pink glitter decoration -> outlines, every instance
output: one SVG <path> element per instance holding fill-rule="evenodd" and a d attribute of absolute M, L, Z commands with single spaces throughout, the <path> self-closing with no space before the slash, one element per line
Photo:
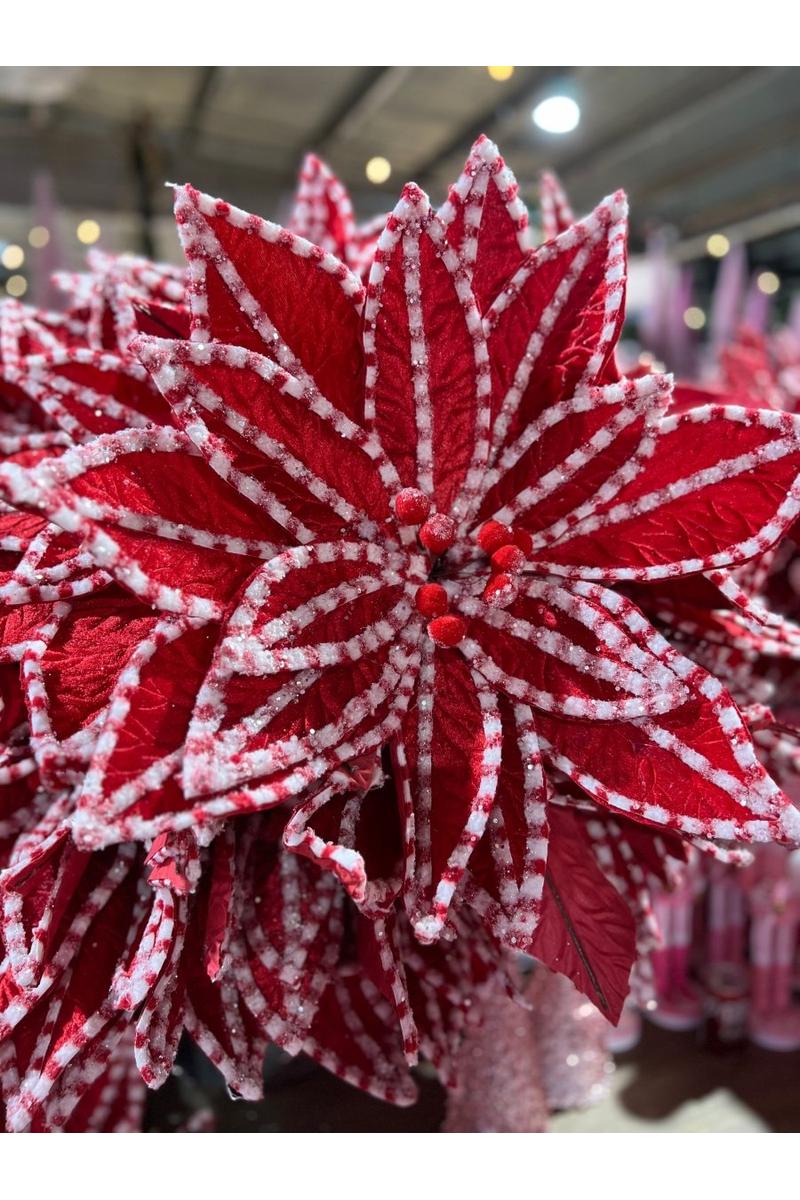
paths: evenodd
<path fill-rule="evenodd" d="M 481 1010 L 482 1020 L 480 1024 L 471 1023 L 458 1056 L 458 1087 L 449 1094 L 448 1110 L 443 1132 L 457 1133 L 478 1132 L 546 1132 L 548 1110 L 539 1064 L 539 1054 L 529 1012 L 509 998 L 500 982 L 495 981 L 479 994 L 473 1007 Z"/>
<path fill-rule="evenodd" d="M 581 995 L 566 977 L 538 968 L 527 993 L 533 1007 L 532 1022 L 538 1047 L 542 1081 L 550 1110 L 558 1110 L 589 1107 L 603 1099 L 608 1091 L 614 1066 L 607 1048 L 607 1023 L 597 1009 Z"/>

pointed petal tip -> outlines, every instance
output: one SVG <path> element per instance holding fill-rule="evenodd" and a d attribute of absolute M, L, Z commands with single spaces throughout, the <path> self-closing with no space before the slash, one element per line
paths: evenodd
<path fill-rule="evenodd" d="M 192 343 L 187 343 L 182 339 L 177 339 L 142 333 L 138 333 L 131 338 L 129 345 L 129 352 L 137 357 L 146 368 L 154 363 L 161 362 L 165 350 L 169 348 L 176 348 L 176 342 L 180 342 L 182 348 Z"/>
<path fill-rule="evenodd" d="M 608 197 L 608 203 L 614 218 L 618 219 L 627 218 L 629 210 L 629 204 L 626 192 L 622 189 L 619 189 Z"/>
<path fill-rule="evenodd" d="M 497 144 L 483 132 L 475 141 L 471 149 L 470 156 L 475 155 L 479 156 L 484 162 L 492 162 L 502 157 Z"/>
<path fill-rule="evenodd" d="M 408 216 L 413 215 L 424 215 L 430 208 L 429 196 L 417 183 L 410 181 L 405 184 L 401 192 L 400 197 L 394 211 L 398 215 Z"/>
<path fill-rule="evenodd" d="M 301 166 L 299 176 L 301 182 L 307 182 L 315 180 L 323 180 L 330 184 L 338 179 L 336 174 L 329 164 L 314 151 L 308 151 L 304 154 Z"/>

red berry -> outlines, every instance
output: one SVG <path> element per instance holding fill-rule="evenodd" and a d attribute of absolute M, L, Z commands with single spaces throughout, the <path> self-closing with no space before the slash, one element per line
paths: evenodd
<path fill-rule="evenodd" d="M 394 502 L 395 513 L 399 522 L 404 525 L 419 525 L 426 519 L 430 511 L 430 499 L 417 488 L 404 488 L 396 496 Z"/>
<path fill-rule="evenodd" d="M 512 533 L 509 528 L 494 520 L 490 520 L 483 525 L 477 535 L 478 545 L 489 555 L 493 554 L 496 550 L 512 541 Z"/>
<path fill-rule="evenodd" d="M 457 529 L 455 521 L 449 516 L 439 513 L 435 513 L 425 521 L 419 533 L 419 539 L 423 546 L 436 555 L 444 553 L 454 544 Z"/>
<path fill-rule="evenodd" d="M 517 581 L 512 575 L 501 573 L 494 576 L 484 588 L 483 598 L 486 604 L 494 608 L 505 608 L 517 598 L 519 589 Z"/>
<path fill-rule="evenodd" d="M 533 539 L 531 534 L 526 530 L 517 528 L 513 530 L 513 538 L 514 544 L 520 548 L 526 557 L 530 556 L 533 546 Z"/>
<path fill-rule="evenodd" d="M 523 570 L 526 558 L 522 550 L 517 545 L 509 544 L 501 547 L 491 555 L 491 564 L 494 571 L 516 574 Z"/>
<path fill-rule="evenodd" d="M 432 640 L 441 646 L 453 647 L 459 644 L 466 634 L 467 628 L 466 622 L 462 617 L 452 614 L 437 617 L 430 622 L 427 627 L 428 633 Z"/>
<path fill-rule="evenodd" d="M 419 588 L 415 596 L 415 604 L 418 611 L 424 616 L 431 618 L 442 616 L 448 609 L 448 596 L 444 587 L 436 583 L 426 583 Z"/>

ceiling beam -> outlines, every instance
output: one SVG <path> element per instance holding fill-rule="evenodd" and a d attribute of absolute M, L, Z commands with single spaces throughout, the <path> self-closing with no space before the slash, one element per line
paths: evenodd
<path fill-rule="evenodd" d="M 184 154 L 194 149 L 201 131 L 204 118 L 218 81 L 219 68 L 215 66 L 203 66 L 198 68 L 197 80 L 184 117 L 183 126 L 178 143 L 178 153 Z"/>
<path fill-rule="evenodd" d="M 800 109 L 795 112 L 782 115 L 780 119 L 771 118 L 761 125 L 746 139 L 725 143 L 719 153 L 707 155 L 686 166 L 650 176 L 644 185 L 636 188 L 636 200 L 639 205 L 651 204 L 657 210 L 659 198 L 668 201 L 670 197 L 681 194 L 689 186 L 698 184 L 719 174 L 747 163 L 765 153 L 777 149 L 800 144 Z"/>
<path fill-rule="evenodd" d="M 359 114 L 372 106 L 376 95 L 380 96 L 382 88 L 386 86 L 385 81 L 391 79 L 397 71 L 407 71 L 407 68 L 387 67 L 366 67 L 361 73 L 355 84 L 349 89 L 343 99 L 316 129 L 303 136 L 302 144 L 296 147 L 294 157 L 299 161 L 307 150 L 311 149 L 322 155 L 326 146 L 337 137 L 341 136 L 342 128 L 346 131 L 349 121 L 358 121 Z"/>
<path fill-rule="evenodd" d="M 408 66 L 394 66 L 385 69 L 381 74 L 352 107 L 329 136 L 328 141 L 349 141 L 357 137 L 369 119 L 383 108 L 407 81 L 415 68 Z"/>
<path fill-rule="evenodd" d="M 694 89 L 685 103 L 673 105 L 661 116 L 650 113 L 639 115 L 625 127 L 599 142 L 594 143 L 589 151 L 585 149 L 564 157 L 554 157 L 554 163 L 561 177 L 573 186 L 599 168 L 606 170 L 615 163 L 650 153 L 660 143 L 679 137 L 687 125 L 709 121 L 714 106 L 746 103 L 751 92 L 761 86 L 768 76 L 781 73 L 788 68 L 743 67 L 738 70 L 736 76 L 720 85 L 719 79 L 709 73 L 701 89 Z"/>

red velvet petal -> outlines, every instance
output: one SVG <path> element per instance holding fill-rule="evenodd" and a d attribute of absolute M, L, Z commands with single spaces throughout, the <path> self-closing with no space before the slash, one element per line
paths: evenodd
<path fill-rule="evenodd" d="M 149 627 L 128 658 L 124 675 L 115 677 L 102 737 L 81 784 L 74 827 L 82 845 L 91 846 L 131 837 L 144 837 L 160 815 L 183 810 L 186 802 L 175 781 L 191 714 L 215 645 L 219 628 L 168 617 Z"/>
<path fill-rule="evenodd" d="M 213 468 L 224 480 L 265 513 L 268 523 L 282 527 L 291 538 L 307 542 L 314 536 L 340 534 L 343 528 L 363 531 L 361 536 L 375 536 L 378 523 L 384 523 L 389 515 L 388 498 L 379 474 L 381 452 L 376 440 L 324 401 L 309 395 L 304 386 L 271 360 L 237 347 L 155 339 L 138 339 L 134 347 L 172 407 L 177 420 Z"/>
<path fill-rule="evenodd" d="M 536 555 L 541 570 L 590 578 L 652 580 L 730 565 L 762 554 L 786 531 L 800 508 L 800 421 L 789 415 L 752 410 L 707 407 L 662 420 L 656 431 L 651 453 L 631 480 L 609 500 L 594 504 L 594 513 Z"/>
<path fill-rule="evenodd" d="M 360 305 L 364 295 L 358 281 L 340 261 L 287 230 L 205 195 L 188 186 L 177 189 L 175 211 L 182 243 L 189 262 L 193 337 L 197 341 L 215 340 L 248 348 L 271 356 L 306 385 L 314 385 L 329 402 L 352 419 L 360 422 L 363 412 L 363 360 L 360 339 Z"/>
<path fill-rule="evenodd" d="M 541 712 L 535 722 L 548 760 L 588 792 L 597 803 L 632 818 L 690 835 L 722 840 L 764 840 L 797 836 L 798 826 L 796 811 L 766 774 L 756 758 L 750 737 L 731 699 L 719 683 L 700 668 L 683 660 L 687 667 L 683 682 L 690 692 L 691 700 L 666 715 L 646 720 L 604 724 L 568 720 Z"/>
<path fill-rule="evenodd" d="M 264 513 L 229 487 L 196 453 L 189 439 L 177 430 L 129 430 L 103 438 L 48 462 L 33 476 L 10 463 L 0 468 L 0 486 L 13 504 L 46 512 L 58 525 L 84 537 L 88 552 L 126 587 L 161 609 L 204 618 L 216 616 L 259 559 L 273 555 L 277 546 L 268 539 L 273 535 L 281 545 L 286 535 Z"/>
<path fill-rule="evenodd" d="M 84 442 L 97 435 L 127 428 L 170 423 L 169 410 L 158 395 L 140 365 L 130 359 L 82 348 L 63 349 L 23 359 L 13 379 L 58 426 L 77 442 Z"/>
<path fill-rule="evenodd" d="M 540 915 L 549 836 L 546 809 L 547 788 L 531 710 L 524 705 L 511 703 L 503 697 L 500 706 L 503 723 L 503 752 L 495 805 L 484 836 L 470 860 L 467 894 L 475 908 L 480 911 L 492 936 L 517 953 L 529 947 Z"/>
<path fill-rule="evenodd" d="M 407 906 L 417 937 L 426 944 L 440 937 L 452 902 L 474 849 L 483 835 L 494 803 L 502 752 L 502 729 L 496 697 L 477 674 L 473 674 L 456 650 L 438 650 L 423 659 L 416 703 L 405 716 L 402 736 L 409 773 L 414 816 L 406 831 Z"/>
<path fill-rule="evenodd" d="M 627 204 L 621 192 L 605 200 L 592 214 L 537 250 L 530 252 L 520 268 L 508 281 L 484 319 L 495 373 L 493 385 L 493 446 L 498 450 L 513 444 L 527 426 L 553 404 L 572 396 L 578 387 L 607 382 L 616 377 L 612 356 L 624 313 Z"/>
<path fill-rule="evenodd" d="M 440 514 L 458 513 L 459 497 L 464 489 L 471 496 L 487 453 L 489 364 L 480 318 L 464 267 L 455 252 L 447 247 L 445 232 L 420 189 L 408 184 L 382 235 L 371 274 L 365 311 L 364 343 L 367 363 L 367 414 L 405 487 L 417 487 L 430 496 Z"/>
<path fill-rule="evenodd" d="M 346 188 L 329 167 L 313 153 L 305 155 L 300 174 L 292 211 L 291 232 L 318 246 L 353 267 L 351 259 L 352 245 L 355 232 L 355 222 L 352 205 Z"/>
<path fill-rule="evenodd" d="M 184 784 L 190 797 L 217 792 L 248 782 L 257 805 L 253 781 L 296 767 L 306 784 L 341 761 L 375 750 L 409 701 L 418 659 L 416 648 L 421 622 L 401 573 L 406 560 L 366 543 L 335 543 L 285 552 L 255 574 L 231 618 L 198 700 L 187 743 Z M 239 811 L 238 803 L 221 801 L 223 811 Z M 277 801 L 265 784 L 264 804 Z M 282 782 L 279 799 L 290 796 Z"/>
<path fill-rule="evenodd" d="M 74 772 L 84 769 L 101 722 L 104 718 L 116 680 L 138 643 L 150 633 L 158 618 L 151 609 L 129 595 L 112 590 L 97 596 L 85 597 L 70 609 L 65 604 L 52 633 L 27 650 L 21 663 L 31 732 L 31 744 L 43 777 L 52 788 L 74 781 Z"/>
<path fill-rule="evenodd" d="M 601 502 L 608 504 L 634 475 L 648 467 L 658 418 L 665 412 L 670 401 L 671 383 L 669 377 L 650 375 L 643 378 L 586 390 L 553 404 L 527 426 L 515 443 L 503 452 L 485 478 L 479 518 L 493 517 L 503 524 L 522 528 L 533 534 L 533 555 L 542 558 L 546 547 L 572 529 Z"/>
<path fill-rule="evenodd" d="M 569 811 L 550 807 L 550 841 L 541 916 L 530 952 L 550 969 L 566 976 L 616 1025 L 629 987 L 629 977 L 636 955 L 633 919 L 626 905 L 603 875 L 595 860 L 588 838 L 577 817 Z"/>
<path fill-rule="evenodd" d="M 489 308 L 503 284 L 518 269 L 527 245 L 527 210 L 518 195 L 518 186 L 513 174 L 505 164 L 496 145 L 482 134 L 474 144 L 461 175 L 449 192 L 448 199 L 436 214 L 446 229 L 448 242 L 457 250 L 470 278 L 478 307 L 482 312 Z"/>
<path fill-rule="evenodd" d="M 619 619 L 620 598 L 608 590 L 594 589 L 590 595 L 526 577 L 521 580 L 522 594 L 505 609 L 493 608 L 479 599 L 462 599 L 458 606 L 471 620 L 463 651 L 478 670 L 498 689 L 541 710 L 558 715 L 604 720 L 628 719 L 670 711 L 688 696 L 676 670 L 669 662 L 669 647 L 642 618 L 640 629 L 627 628 Z"/>

